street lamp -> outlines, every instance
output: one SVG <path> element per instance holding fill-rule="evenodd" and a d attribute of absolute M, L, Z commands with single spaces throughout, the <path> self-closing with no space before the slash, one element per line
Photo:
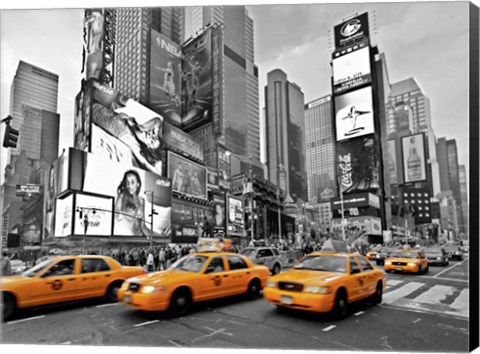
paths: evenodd
<path fill-rule="evenodd" d="M 97 211 L 93 208 L 91 208 L 77 207 L 76 212 L 80 213 L 79 214 L 80 219 L 83 219 L 84 226 L 83 245 L 83 249 L 82 253 L 86 255 L 86 236 L 89 224 L 89 219 L 88 215 L 90 212 L 94 215 Z"/>
<path fill-rule="evenodd" d="M 154 215 L 158 215 L 154 208 L 154 191 L 147 191 L 143 192 L 147 195 L 149 194 L 147 193 L 151 193 L 151 212 L 149 216 L 150 218 L 150 232 L 151 230 L 150 239 L 150 247 L 153 247 L 153 225 Z"/>

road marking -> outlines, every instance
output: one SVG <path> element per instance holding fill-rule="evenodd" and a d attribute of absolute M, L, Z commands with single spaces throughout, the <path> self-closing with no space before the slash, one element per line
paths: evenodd
<path fill-rule="evenodd" d="M 416 276 L 416 278 L 420 278 L 438 280 L 452 281 L 456 282 L 469 283 L 469 280 L 464 280 L 460 279 L 439 277 L 435 278 L 430 276 Z"/>
<path fill-rule="evenodd" d="M 330 325 L 332 326 L 329 326 L 323 329 L 322 331 L 327 332 L 337 327 L 334 325 Z"/>
<path fill-rule="evenodd" d="M 68 341 L 60 344 L 64 345 L 68 345 L 71 344 L 71 341 Z"/>
<path fill-rule="evenodd" d="M 117 302 L 118 303 L 104 304 L 96 306 L 98 308 L 106 307 L 111 306 L 116 306 L 120 304 Z"/>
<path fill-rule="evenodd" d="M 216 334 L 222 334 L 230 336 L 234 336 L 233 335 L 232 333 L 225 332 L 225 329 L 214 330 L 214 329 L 207 327 L 203 327 L 210 331 L 212 331 L 212 333 L 198 337 L 192 340 L 192 343 L 204 338 L 210 337 Z"/>
<path fill-rule="evenodd" d="M 178 347 L 182 347 L 182 345 L 179 345 L 181 344 L 174 342 L 176 341 L 170 340 L 168 341 Z"/>
<path fill-rule="evenodd" d="M 146 325 L 156 323 L 160 321 L 158 320 L 152 320 L 154 321 L 150 321 L 138 324 L 135 324 L 134 327 L 138 327 Z"/>
<path fill-rule="evenodd" d="M 459 295 L 451 305 L 450 303 L 450 307 L 455 310 L 459 312 L 463 315 L 465 316 L 469 316 L 469 289 L 463 289 Z"/>
<path fill-rule="evenodd" d="M 359 316 L 365 313 L 364 311 L 360 311 L 354 314 L 355 316 Z"/>
<path fill-rule="evenodd" d="M 462 264 L 469 259 L 467 257 L 466 259 L 458 263 L 457 263 L 450 267 L 445 269 L 442 271 L 433 276 L 433 278 L 437 278 L 440 275 L 452 269 L 457 266 Z"/>
<path fill-rule="evenodd" d="M 245 326 L 248 324 L 240 322 L 239 322 L 231 320 L 228 320 L 229 323 L 236 324 L 240 325 Z"/>
<path fill-rule="evenodd" d="M 444 300 L 449 296 L 453 295 L 456 289 L 450 286 L 440 285 L 435 285 L 426 291 L 415 298 L 414 301 L 421 302 L 421 303 L 438 304 L 443 300 Z"/>
<path fill-rule="evenodd" d="M 452 317 L 458 320 L 469 321 L 468 316 L 461 316 L 456 313 L 449 313 L 440 311 L 436 311 L 414 308 L 405 307 L 401 307 L 393 305 L 386 304 L 382 304 L 379 306 L 394 310 L 404 311 L 425 314 L 430 314 L 434 313 L 442 317 L 448 318 L 452 318 Z"/>
<path fill-rule="evenodd" d="M 420 317 L 419 319 L 418 319 L 412 322 L 415 324 L 421 321 Z"/>
<path fill-rule="evenodd" d="M 388 280 L 387 278 L 387 289 L 391 287 L 393 287 L 403 282 L 403 280 Z"/>
<path fill-rule="evenodd" d="M 410 282 L 396 290 L 389 292 L 383 296 L 383 303 L 390 304 L 402 297 L 403 297 L 413 292 L 424 285 L 426 283 Z"/>
<path fill-rule="evenodd" d="M 36 319 L 43 318 L 46 316 L 44 315 L 40 316 L 38 316 L 24 319 L 8 322 L 8 324 L 14 324 L 22 322 L 24 322 Z"/>

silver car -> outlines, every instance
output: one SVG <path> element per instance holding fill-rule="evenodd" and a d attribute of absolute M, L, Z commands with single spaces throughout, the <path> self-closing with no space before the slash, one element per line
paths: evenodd
<path fill-rule="evenodd" d="M 282 267 L 282 263 L 279 251 L 275 248 L 269 247 L 248 247 L 241 251 L 241 253 L 250 259 L 256 264 L 264 265 L 268 267 L 273 275 L 280 273 Z"/>

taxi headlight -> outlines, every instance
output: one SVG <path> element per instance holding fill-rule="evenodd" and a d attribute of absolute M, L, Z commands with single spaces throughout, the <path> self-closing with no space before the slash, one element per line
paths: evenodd
<path fill-rule="evenodd" d="M 391 265 L 391 261 L 386 261 L 385 264 L 387 265 Z"/>
<path fill-rule="evenodd" d="M 408 266 L 416 266 L 417 264 L 413 262 L 408 263 Z"/>
<path fill-rule="evenodd" d="M 327 294 L 331 293 L 331 288 L 327 286 L 306 286 L 304 290 L 304 292 L 312 293 L 317 294 Z"/>
<path fill-rule="evenodd" d="M 266 287 L 272 288 L 276 288 L 277 287 L 277 283 L 272 281 L 267 281 L 266 283 Z"/>
<path fill-rule="evenodd" d="M 129 286 L 129 283 L 126 281 L 124 281 L 120 289 L 123 290 L 127 290 Z"/>
<path fill-rule="evenodd" d="M 141 292 L 146 294 L 159 293 L 164 293 L 166 292 L 166 288 L 163 286 L 143 286 L 141 290 Z"/>
<path fill-rule="evenodd" d="M 437 260 L 441 260 L 443 258 L 441 257 L 437 257 Z"/>

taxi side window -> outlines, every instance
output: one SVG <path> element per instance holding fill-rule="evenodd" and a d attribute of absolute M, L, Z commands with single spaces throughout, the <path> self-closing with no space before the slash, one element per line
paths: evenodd
<path fill-rule="evenodd" d="M 224 269 L 223 258 L 221 257 L 213 257 L 208 267 L 207 268 L 206 273 L 213 273 L 222 272 L 226 269 Z"/>
<path fill-rule="evenodd" d="M 276 249 L 272 249 L 275 256 L 279 256 L 279 251 Z"/>
<path fill-rule="evenodd" d="M 82 259 L 81 262 L 81 273 L 88 273 L 97 272 L 110 271 L 110 268 L 106 262 L 102 259 Z"/>
<path fill-rule="evenodd" d="M 67 260 L 61 261 L 56 264 L 46 272 L 43 276 L 44 277 L 60 276 L 65 275 L 69 275 L 74 274 L 74 270 L 75 260 L 73 259 L 71 260 Z"/>
<path fill-rule="evenodd" d="M 232 270 L 246 269 L 249 267 L 248 266 L 242 258 L 238 256 L 227 256 L 227 258 L 229 265 L 229 269 Z"/>
<path fill-rule="evenodd" d="M 350 257 L 350 274 L 356 274 L 361 272 L 360 268 L 354 257 Z"/>
<path fill-rule="evenodd" d="M 358 259 L 363 269 L 363 271 L 366 271 L 373 270 L 373 268 L 370 264 L 364 257 L 360 256 Z"/>

